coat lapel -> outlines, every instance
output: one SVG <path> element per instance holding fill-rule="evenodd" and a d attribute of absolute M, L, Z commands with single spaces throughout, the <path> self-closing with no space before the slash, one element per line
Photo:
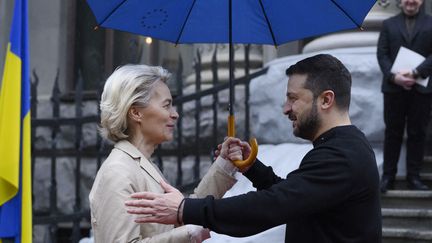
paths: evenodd
<path fill-rule="evenodd" d="M 410 39 L 408 34 L 406 26 L 405 19 L 404 15 L 402 13 L 398 15 L 396 19 L 397 19 L 397 22 L 398 28 L 402 35 L 406 43 L 410 43 Z"/>
<path fill-rule="evenodd" d="M 140 167 L 144 170 L 158 183 L 159 183 L 163 180 L 164 180 L 161 174 L 157 168 L 156 170 L 156 165 L 148 160 L 143 156 L 140 159 Z"/>
<path fill-rule="evenodd" d="M 130 156 L 135 160 L 139 160 L 139 164 L 141 168 L 145 171 L 158 183 L 162 180 L 164 180 L 160 172 L 153 163 L 148 160 L 137 148 L 128 141 L 127 140 L 123 140 L 118 142 L 113 146 L 116 148 L 121 150 L 126 153 Z"/>
<path fill-rule="evenodd" d="M 421 11 L 419 14 L 419 15 L 416 20 L 416 21 L 411 38 L 411 41 L 413 41 L 416 37 L 418 33 L 419 33 L 422 26 L 422 25 L 425 21 L 422 20 L 425 18 L 425 14 Z"/>

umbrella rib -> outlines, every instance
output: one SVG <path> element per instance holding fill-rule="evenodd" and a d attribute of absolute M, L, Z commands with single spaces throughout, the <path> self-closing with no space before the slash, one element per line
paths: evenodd
<path fill-rule="evenodd" d="M 113 8 L 109 14 L 99 23 L 100 26 L 118 9 L 118 8 L 124 4 L 127 0 L 123 0 L 123 1 L 114 8 Z"/>
<path fill-rule="evenodd" d="M 265 10 L 263 5 L 262 0 L 259 0 L 259 1 L 261 8 L 262 11 L 264 16 L 267 23 L 267 25 L 271 34 L 272 39 L 275 47 L 277 47 L 277 45 L 272 27 Z"/>
<path fill-rule="evenodd" d="M 194 0 L 189 10 L 184 22 L 183 23 L 179 34 L 176 40 L 175 45 L 177 45 L 181 37 L 187 21 L 188 20 L 192 10 L 196 1 L 197 0 Z"/>
<path fill-rule="evenodd" d="M 339 8 L 353 23 L 360 29 L 362 29 L 361 25 L 358 24 L 345 10 L 346 9 L 344 9 L 336 2 L 334 1 L 336 0 L 331 0 L 331 2 Z"/>

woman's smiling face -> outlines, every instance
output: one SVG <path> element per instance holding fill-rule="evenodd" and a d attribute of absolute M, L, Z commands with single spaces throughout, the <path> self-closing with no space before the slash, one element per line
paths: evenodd
<path fill-rule="evenodd" d="M 146 107 L 140 107 L 142 115 L 142 120 L 140 128 L 140 133 L 150 141 L 151 141 L 156 145 L 166 141 L 169 141 L 173 139 L 173 133 L 177 120 L 179 116 L 178 114 L 172 105 L 172 97 L 170 92 L 166 84 L 162 81 L 158 81 L 155 86 L 152 92 L 150 100 Z"/>

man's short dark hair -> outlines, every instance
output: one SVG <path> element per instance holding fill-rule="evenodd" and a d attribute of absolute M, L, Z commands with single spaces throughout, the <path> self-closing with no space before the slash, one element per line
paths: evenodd
<path fill-rule="evenodd" d="M 315 99 L 325 90 L 331 90 L 334 92 L 336 105 L 340 110 L 348 110 L 350 103 L 351 79 L 351 75 L 345 66 L 336 58 L 327 54 L 320 54 L 302 60 L 291 66 L 286 71 L 286 75 L 291 76 L 289 75 L 297 74 L 308 75 L 304 87 L 304 88 L 311 90 Z"/>

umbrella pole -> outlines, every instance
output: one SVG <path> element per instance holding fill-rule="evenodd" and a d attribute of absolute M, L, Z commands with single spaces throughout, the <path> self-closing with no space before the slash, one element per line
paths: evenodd
<path fill-rule="evenodd" d="M 235 137 L 235 127 L 234 108 L 233 108 L 235 100 L 234 99 L 234 94 L 235 90 L 234 83 L 234 53 L 232 35 L 232 0 L 229 0 L 229 101 L 228 108 L 229 112 L 228 121 L 228 137 Z M 243 170 L 252 165 L 255 161 L 258 151 L 258 146 L 256 138 L 251 138 L 249 142 L 251 147 L 250 154 L 248 158 L 244 160 L 239 160 L 233 161 L 234 165 L 241 170 Z"/>
<path fill-rule="evenodd" d="M 234 54 L 232 36 L 232 0 L 229 0 L 229 54 L 229 100 L 228 109 L 229 113 L 228 120 L 228 136 L 233 137 L 235 137 L 235 125 L 234 110 L 233 106 L 234 102 L 234 94 L 235 90 L 234 83 Z"/>

